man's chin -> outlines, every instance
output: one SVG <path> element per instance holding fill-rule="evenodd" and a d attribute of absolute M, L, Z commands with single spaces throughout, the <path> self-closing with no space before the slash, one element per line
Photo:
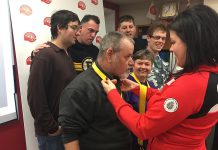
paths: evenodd
<path fill-rule="evenodd" d="M 129 69 L 127 70 L 122 74 L 120 75 L 119 76 L 120 79 L 124 79 L 128 78 L 129 74 L 131 73 Z"/>

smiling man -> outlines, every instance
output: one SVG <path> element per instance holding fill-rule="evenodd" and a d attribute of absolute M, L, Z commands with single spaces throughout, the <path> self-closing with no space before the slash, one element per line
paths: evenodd
<path fill-rule="evenodd" d="M 119 19 L 117 31 L 122 33 L 131 38 L 134 40 L 134 51 L 133 53 L 137 52 L 138 50 L 145 49 L 147 46 L 147 41 L 145 39 L 137 38 L 136 35 L 136 27 L 134 18 L 130 15 L 124 15 L 119 18 Z"/>
<path fill-rule="evenodd" d="M 163 48 L 165 44 L 167 33 L 167 29 L 163 24 L 159 23 L 154 23 L 153 25 L 152 23 L 147 32 L 147 39 L 148 43 L 147 50 L 151 52 L 153 55 L 155 59 L 154 60 L 153 68 L 148 76 L 148 81 L 152 82 L 157 89 L 161 89 L 168 79 L 169 77 L 169 64 L 162 59 L 159 55 L 160 52 Z"/>

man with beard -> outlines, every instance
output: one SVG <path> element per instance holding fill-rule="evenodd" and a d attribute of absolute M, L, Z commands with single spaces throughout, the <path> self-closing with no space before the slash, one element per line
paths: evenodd
<path fill-rule="evenodd" d="M 107 100 L 107 97 L 101 84 L 101 79 L 106 80 L 106 78 L 117 79 L 117 85 L 120 89 L 120 77 L 128 70 L 129 66 L 133 65 L 132 55 L 134 47 L 133 45 L 134 41 L 130 38 L 119 32 L 111 32 L 104 36 L 100 45 L 99 52 L 96 62 L 88 69 L 77 76 L 64 90 L 61 97 L 59 116 L 59 121 L 63 130 L 63 140 L 65 144 L 65 150 L 126 150 L 130 150 L 131 146 L 131 140 L 130 133 L 121 123 L 116 116 L 112 106 Z"/>

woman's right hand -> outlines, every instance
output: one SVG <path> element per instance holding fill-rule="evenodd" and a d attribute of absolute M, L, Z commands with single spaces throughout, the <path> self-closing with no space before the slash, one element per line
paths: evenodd
<path fill-rule="evenodd" d="M 135 82 L 128 79 L 123 79 L 122 82 L 121 86 L 121 90 L 125 92 L 130 91 L 137 87 L 138 85 L 139 87 L 139 84 Z"/>

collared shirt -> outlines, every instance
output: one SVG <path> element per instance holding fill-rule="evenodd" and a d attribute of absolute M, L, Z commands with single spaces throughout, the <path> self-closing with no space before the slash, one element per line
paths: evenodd
<path fill-rule="evenodd" d="M 34 120 L 35 129 L 36 135 L 45 135 L 55 132 L 58 128 L 58 117 L 59 107 L 60 95 L 62 91 L 65 87 L 76 75 L 75 71 L 72 68 L 72 62 L 70 57 L 66 53 L 63 49 L 58 48 L 57 46 L 50 42 L 48 42 L 49 47 L 42 50 L 34 57 L 31 65 L 29 78 L 28 83 L 28 91 L 27 95 L 29 107 Z"/>
<path fill-rule="evenodd" d="M 169 78 L 169 63 L 165 62 L 158 54 L 155 58 L 153 65 L 153 70 L 152 68 L 150 75 L 149 73 L 148 78 L 147 80 L 151 82 L 152 82 L 155 87 L 154 88 L 158 89 L 162 89 L 162 88 Z"/>

